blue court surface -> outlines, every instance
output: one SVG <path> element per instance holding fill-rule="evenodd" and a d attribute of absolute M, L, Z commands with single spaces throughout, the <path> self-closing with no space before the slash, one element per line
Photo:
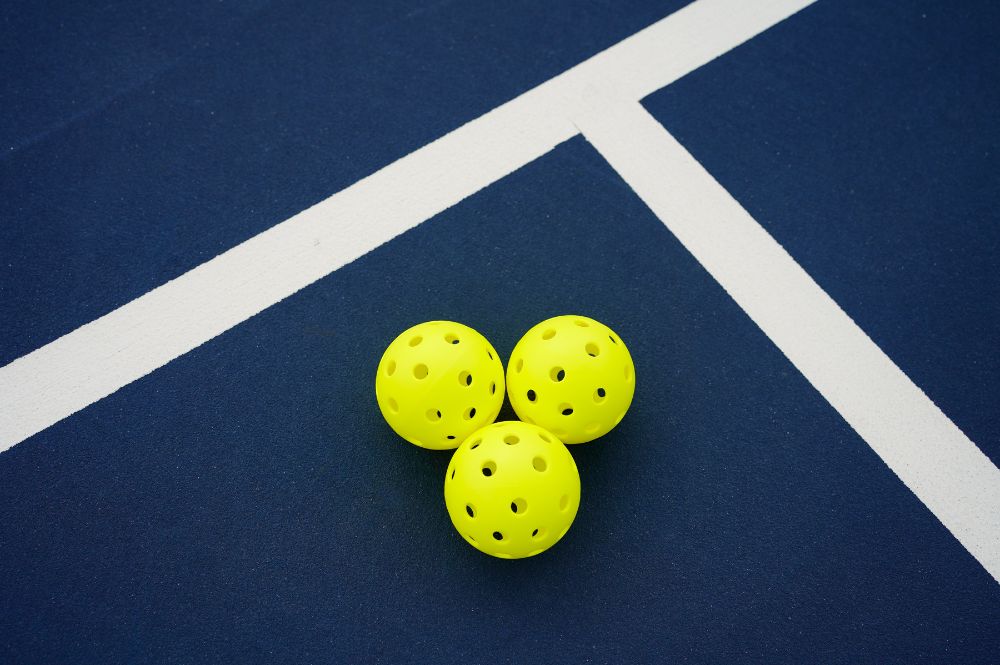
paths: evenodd
<path fill-rule="evenodd" d="M 553 2 L 32 2 L 13 0 L 0 13 L 0 663 L 294 662 L 309 663 L 998 663 L 1000 652 L 1000 5 L 988 2 L 822 0 Z M 468 546 L 450 524 L 441 492 L 450 453 L 409 446 L 386 426 L 375 401 L 373 376 L 383 349 L 399 332 L 421 321 L 449 318 L 482 331 L 506 361 L 521 334 L 545 317 L 581 313 L 611 325 L 629 345 L 636 365 L 636 397 L 624 421 L 605 438 L 571 447 L 582 481 L 581 511 L 564 539 L 539 556 L 515 561 L 490 558 Z"/>

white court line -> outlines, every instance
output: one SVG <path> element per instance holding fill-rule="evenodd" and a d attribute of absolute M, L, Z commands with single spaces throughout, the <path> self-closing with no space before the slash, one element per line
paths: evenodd
<path fill-rule="evenodd" d="M 1000 471 L 879 348 L 752 217 L 639 103 L 629 100 L 614 104 L 601 97 L 576 121 L 585 136 L 658 217 L 825 398 L 999 583 L 1000 579 Z"/>
<path fill-rule="evenodd" d="M 804 7 L 814 0 L 699 0 L 590 59 L 399 160 L 325 200 L 106 315 L 0 368 L 0 448 L 1 452 L 191 350 L 537 158 L 579 132 L 570 120 L 589 89 L 615 84 L 633 99 L 641 98 L 732 49 Z"/>

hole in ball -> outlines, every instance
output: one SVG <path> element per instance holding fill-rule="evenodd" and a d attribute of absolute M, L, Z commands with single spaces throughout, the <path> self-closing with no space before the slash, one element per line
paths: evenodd
<path fill-rule="evenodd" d="M 436 422 L 442 419 L 442 414 L 440 410 L 435 409 L 431 408 L 426 413 L 426 418 L 432 422 Z"/>
<path fill-rule="evenodd" d="M 560 367 L 553 367 L 550 371 L 550 378 L 555 382 L 560 382 L 564 380 L 566 375 L 565 370 Z"/>
<path fill-rule="evenodd" d="M 560 411 L 563 416 L 568 416 L 572 415 L 574 411 L 570 404 L 564 404 L 559 407 Z"/>
<path fill-rule="evenodd" d="M 604 388 L 598 388 L 594 394 L 594 401 L 599 403 L 604 401 L 606 396 L 606 392 Z"/>
<path fill-rule="evenodd" d="M 473 407 L 469 409 L 468 409 L 463 416 L 465 420 L 470 420 L 475 417 L 476 413 L 476 409 L 477 408 Z"/>
<path fill-rule="evenodd" d="M 545 459 L 540 456 L 536 456 L 532 461 L 532 465 L 535 470 L 540 472 L 544 472 L 547 468 L 547 464 Z"/>
<path fill-rule="evenodd" d="M 422 336 L 418 335 L 410 339 L 409 344 L 410 347 L 415 347 L 419 345 L 423 340 Z"/>
<path fill-rule="evenodd" d="M 494 539 L 498 541 L 502 541 L 503 540 L 503 536 L 501 532 L 497 531 L 496 531 L 492 534 Z"/>
<path fill-rule="evenodd" d="M 388 376 L 392 376 L 396 369 L 396 364 L 395 360 L 390 360 L 386 366 L 386 373 Z"/>
<path fill-rule="evenodd" d="M 470 449 L 475 449 L 479 447 L 481 443 L 481 439 L 477 439 L 470 445 Z"/>
<path fill-rule="evenodd" d="M 481 471 L 483 475 L 487 477 L 490 477 L 494 475 L 496 471 L 496 464 L 492 461 L 488 461 L 483 464 Z"/>
<path fill-rule="evenodd" d="M 522 498 L 516 498 L 511 503 L 511 509 L 513 513 L 518 514 L 522 514 L 526 511 L 527 507 L 526 500 Z"/>
<path fill-rule="evenodd" d="M 534 402 L 536 399 L 536 394 L 534 390 L 528 390 L 526 394 L 527 398 L 530 402 Z"/>
<path fill-rule="evenodd" d="M 503 440 L 505 444 L 510 445 L 515 445 L 519 442 L 519 438 L 515 435 L 506 435 Z"/>
<path fill-rule="evenodd" d="M 475 518 L 475 511 L 473 507 L 469 504 L 466 504 L 465 509 L 467 513 L 470 518 Z"/>
<path fill-rule="evenodd" d="M 556 335 L 556 331 L 553 329 L 548 329 L 543 332 L 542 337 L 543 340 L 550 340 Z"/>
<path fill-rule="evenodd" d="M 462 371 L 458 377 L 460 385 L 471 386 L 473 381 L 471 373 L 467 371 Z"/>
<path fill-rule="evenodd" d="M 569 504 L 569 495 L 562 495 L 559 502 L 559 507 L 561 511 L 565 511 Z"/>
<path fill-rule="evenodd" d="M 428 367 L 424 364 L 419 364 L 414 367 L 413 372 L 414 376 L 419 380 L 421 380 L 427 377 L 429 373 Z"/>
<path fill-rule="evenodd" d="M 591 357 L 597 357 L 600 353 L 600 348 L 596 344 L 592 343 L 588 343 L 585 348 L 587 354 Z"/>

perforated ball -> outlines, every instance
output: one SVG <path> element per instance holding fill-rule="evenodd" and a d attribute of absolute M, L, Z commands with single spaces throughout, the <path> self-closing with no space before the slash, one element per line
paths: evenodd
<path fill-rule="evenodd" d="M 446 472 L 444 493 L 447 510 L 455 527 L 465 540 L 482 552 L 501 558 L 522 558 L 535 555 L 551 547 L 566 534 L 576 515 L 580 500 L 580 478 L 573 458 L 566 447 L 552 434 L 537 426 L 521 422 L 499 422 L 481 429 L 466 439 L 454 454 Z"/>
<path fill-rule="evenodd" d="M 384 418 L 396 433 L 415 445 L 432 449 L 455 449 L 468 435 L 495 420 L 502 405 L 505 385 L 503 367 L 493 346 L 478 332 L 464 325 L 448 321 L 434 321 L 417 325 L 400 334 L 387 348 L 379 364 L 375 384 L 377 401 Z"/>
<path fill-rule="evenodd" d="M 624 343 L 613 330 L 593 319 L 581 316 L 558 316 L 542 322 L 530 329 L 515 346 L 508 366 L 507 385 L 512 406 L 522 420 L 539 425 L 555 434 L 563 443 L 574 444 L 593 440 L 611 431 L 624 417 L 632 401 L 635 388 L 635 370 L 631 356 Z"/>

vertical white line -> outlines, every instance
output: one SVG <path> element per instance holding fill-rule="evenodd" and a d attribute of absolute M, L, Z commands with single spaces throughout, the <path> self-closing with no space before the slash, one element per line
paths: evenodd
<path fill-rule="evenodd" d="M 1000 471 L 829 297 L 792 258 L 687 151 L 637 102 L 608 103 L 598 99 L 575 121 L 582 133 L 668 228 L 865 441 L 995 579 L 1000 583 Z"/>

